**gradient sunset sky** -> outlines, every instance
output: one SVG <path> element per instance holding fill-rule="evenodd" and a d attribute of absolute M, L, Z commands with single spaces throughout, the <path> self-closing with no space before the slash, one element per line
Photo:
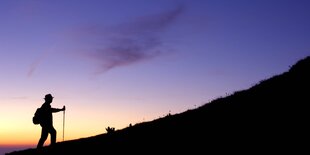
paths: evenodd
<path fill-rule="evenodd" d="M 108 126 L 121 129 L 129 125 L 152 120 L 171 114 L 179 113 L 200 106 L 217 98 L 252 86 L 262 80 L 286 71 L 298 60 L 310 55 L 310 0 L 304 0 L 65 0 L 0 0 L 0 69 L 1 73 L 0 84 L 0 146 L 15 145 L 35 145 L 39 139 L 41 130 L 40 126 L 31 124 L 34 111 L 44 102 L 44 95 L 50 93 L 55 97 L 52 106 L 56 108 L 67 107 L 65 123 L 65 141 L 105 133 Z M 63 125 L 63 112 L 54 113 L 54 126 L 57 131 L 57 142 L 62 141 Z M 49 137 L 45 144 L 51 143 Z"/>

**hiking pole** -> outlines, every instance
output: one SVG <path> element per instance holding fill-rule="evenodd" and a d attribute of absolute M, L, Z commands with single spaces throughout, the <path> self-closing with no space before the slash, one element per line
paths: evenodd
<path fill-rule="evenodd" d="M 65 121 L 65 110 L 63 110 L 63 142 L 64 140 L 64 135 Z M 65 107 L 65 106 L 64 105 L 64 107 Z"/>

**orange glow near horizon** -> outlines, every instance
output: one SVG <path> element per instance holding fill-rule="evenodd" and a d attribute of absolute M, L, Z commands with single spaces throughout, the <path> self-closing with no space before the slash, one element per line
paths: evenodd
<path fill-rule="evenodd" d="M 95 107 L 83 106 L 80 104 L 73 105 L 69 103 L 66 104 L 67 109 L 65 115 L 65 125 L 64 140 L 71 140 L 88 137 L 100 134 L 106 133 L 105 127 L 114 127 L 118 130 L 127 127 L 131 123 L 133 124 L 154 119 L 160 116 L 144 115 L 147 117 L 139 118 L 137 117 L 135 111 L 131 111 L 128 107 L 121 108 L 114 107 L 104 108 L 100 106 Z M 29 102 L 23 102 L 23 104 L 11 102 L 11 104 L 6 104 L 5 109 L 0 109 L 0 120 L 1 124 L 0 129 L 0 145 L 27 145 L 36 146 L 41 134 L 41 129 L 40 125 L 34 125 L 31 120 L 35 109 L 43 103 L 38 103 L 34 104 Z M 56 113 L 53 113 L 53 123 L 57 133 L 57 142 L 61 142 L 63 139 L 63 112 Z M 51 107 L 61 108 L 63 104 L 59 101 L 55 100 Z M 49 136 L 44 145 L 48 145 L 51 141 Z M 134 110 L 139 111 L 139 107 Z M 101 110 L 106 109 L 108 110 Z"/>

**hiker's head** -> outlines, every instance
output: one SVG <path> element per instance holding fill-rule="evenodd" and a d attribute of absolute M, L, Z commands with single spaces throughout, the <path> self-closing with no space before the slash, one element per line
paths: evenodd
<path fill-rule="evenodd" d="M 46 94 L 44 99 L 45 99 L 46 102 L 52 102 L 52 101 L 54 97 L 50 94 Z"/>

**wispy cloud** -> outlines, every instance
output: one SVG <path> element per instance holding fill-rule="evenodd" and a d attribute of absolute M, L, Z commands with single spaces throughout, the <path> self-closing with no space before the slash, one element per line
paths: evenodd
<path fill-rule="evenodd" d="M 133 20 L 115 25 L 109 26 L 89 25 L 80 29 L 65 33 L 65 36 L 60 37 L 62 42 L 66 42 L 66 46 L 72 47 L 74 51 L 82 51 L 83 57 L 92 62 L 95 62 L 98 68 L 95 72 L 101 74 L 107 71 L 118 67 L 130 65 L 149 60 L 162 55 L 172 48 L 167 49 L 163 43 L 163 35 L 169 27 L 174 25 L 176 21 L 184 11 L 183 6 L 179 6 L 174 9 L 159 13 L 158 14 L 142 16 Z M 27 74 L 28 77 L 31 77 L 49 54 L 59 52 L 56 45 L 61 45 L 62 48 L 65 48 L 58 42 L 49 49 L 36 59 L 29 67 Z M 73 35 L 74 39 L 72 43 L 69 37 Z M 75 38 L 80 38 L 79 42 L 76 42 Z"/>
<path fill-rule="evenodd" d="M 34 73 L 42 62 L 50 53 L 46 52 L 42 52 L 44 53 L 34 61 L 32 62 L 29 68 L 27 75 L 29 77 L 33 76 Z"/>
<path fill-rule="evenodd" d="M 31 77 L 37 68 L 37 67 L 40 63 L 42 59 L 37 59 L 37 60 L 33 62 L 30 66 L 30 70 L 29 68 L 27 75 L 29 77 Z"/>
<path fill-rule="evenodd" d="M 129 65 L 140 62 L 145 60 L 149 60 L 162 54 L 165 50 L 163 46 L 162 38 L 161 33 L 163 33 L 167 28 L 175 23 L 176 19 L 180 16 L 184 9 L 180 6 L 172 10 L 154 15 L 143 16 L 132 21 L 125 23 L 119 24 L 109 28 L 105 27 L 94 26 L 88 29 L 84 29 L 84 33 L 87 33 L 92 43 L 91 50 L 85 51 L 88 58 L 91 58 L 92 61 L 96 61 L 99 65 L 97 73 L 103 73 L 109 70 L 117 67 Z"/>

